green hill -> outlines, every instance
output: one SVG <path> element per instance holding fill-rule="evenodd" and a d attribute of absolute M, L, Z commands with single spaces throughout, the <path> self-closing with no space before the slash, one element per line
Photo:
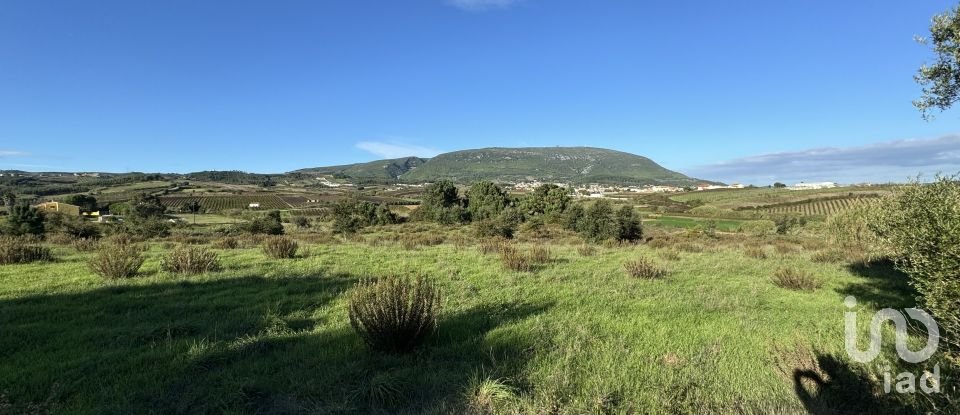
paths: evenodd
<path fill-rule="evenodd" d="M 427 162 L 427 159 L 415 157 L 406 157 L 395 159 L 379 160 L 370 162 L 336 166 L 322 167 L 303 169 L 295 171 L 295 173 L 301 173 L 323 175 L 344 175 L 351 178 L 362 179 L 396 179 L 397 177 L 409 172 Z"/>
<path fill-rule="evenodd" d="M 408 182 L 422 182 L 447 179 L 459 182 L 470 182 L 478 180 L 511 181 L 539 180 L 559 182 L 584 183 L 689 185 L 697 180 L 667 169 L 647 158 L 628 153 L 606 149 L 586 147 L 541 147 L 537 148 L 489 148 L 451 152 L 436 156 L 420 167 L 401 176 L 401 180 Z"/>

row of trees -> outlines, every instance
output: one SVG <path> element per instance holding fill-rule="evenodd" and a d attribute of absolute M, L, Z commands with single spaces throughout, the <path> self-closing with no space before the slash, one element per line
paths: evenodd
<path fill-rule="evenodd" d="M 420 207 L 411 215 L 411 220 L 422 220 L 448 224 L 474 223 L 479 237 L 499 236 L 510 238 L 517 227 L 524 222 L 557 224 L 579 233 L 587 239 L 595 241 L 614 239 L 625 241 L 636 241 L 642 237 L 642 229 L 639 218 L 631 206 L 623 206 L 617 212 L 608 201 L 600 200 L 594 203 L 588 208 L 572 201 L 569 189 L 550 184 L 541 185 L 530 194 L 519 198 L 513 198 L 497 184 L 487 181 L 475 182 L 462 196 L 453 182 L 441 181 L 425 187 Z"/>

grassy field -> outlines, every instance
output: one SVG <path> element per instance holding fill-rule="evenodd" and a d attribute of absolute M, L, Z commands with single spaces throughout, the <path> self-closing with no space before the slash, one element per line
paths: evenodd
<path fill-rule="evenodd" d="M 855 196 L 880 195 L 889 193 L 889 186 L 870 186 L 868 187 L 842 187 L 827 189 L 803 190 L 796 190 L 765 188 L 726 189 L 684 193 L 672 196 L 671 199 L 682 202 L 698 202 L 723 209 L 733 209 L 800 202 L 806 200 L 849 194 Z"/>
<path fill-rule="evenodd" d="M 108 283 L 90 272 L 85 263 L 92 254 L 55 246 L 56 262 L 0 266 L 0 351 L 0 406 L 52 408 L 63 413 L 462 413 L 468 411 L 503 413 L 799 413 L 833 410 L 915 413 L 922 408 L 914 396 L 877 394 L 878 368 L 849 363 L 843 348 L 843 298 L 853 294 L 860 300 L 861 328 L 877 308 L 913 306 L 904 277 L 882 263 L 868 266 L 811 262 L 816 243 L 796 240 L 701 239 L 655 245 L 597 248 L 594 255 L 583 256 L 577 245 L 549 244 L 553 260 L 531 273 L 505 271 L 496 255 L 484 255 L 468 240 L 450 236 L 448 243 L 405 250 L 381 229 L 351 242 L 307 244 L 298 259 L 270 260 L 257 247 L 220 251 L 222 271 L 184 278 L 160 271 L 161 244 L 153 243 L 140 277 Z M 349 327 L 345 299 L 360 278 L 418 274 L 430 276 L 441 287 L 443 308 L 438 332 L 414 355 L 384 355 L 367 349 Z M 813 292 L 792 291 L 773 284 L 770 278 L 784 266 L 811 275 L 823 285 Z M 625 275 L 623 262 L 641 257 L 652 259 L 670 271 L 664 280 L 640 280 Z M 405 228 L 395 233 L 437 234 L 435 229 Z M 883 361 L 897 366 L 892 350 L 885 350 Z M 765 260 L 745 252 L 763 250 Z"/>
<path fill-rule="evenodd" d="M 711 222 L 716 225 L 716 230 L 727 232 L 737 232 L 746 220 L 723 219 L 715 220 L 705 218 L 701 218 L 678 216 L 649 216 L 644 220 L 644 224 L 653 224 L 662 226 L 689 229 L 708 226 Z"/>

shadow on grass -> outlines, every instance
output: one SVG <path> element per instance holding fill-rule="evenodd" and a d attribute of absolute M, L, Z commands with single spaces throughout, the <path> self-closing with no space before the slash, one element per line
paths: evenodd
<path fill-rule="evenodd" d="M 883 391 L 882 379 L 878 381 L 871 381 L 869 376 L 829 354 L 818 354 L 816 358 L 817 368 L 808 368 L 796 369 L 793 374 L 794 390 L 807 411 L 812 414 L 864 414 L 868 413 L 885 414 L 914 414 L 925 413 L 923 409 L 919 408 L 916 401 L 908 401 L 902 396 L 895 393 L 887 394 Z"/>
<path fill-rule="evenodd" d="M 472 376 L 480 372 L 495 378 L 517 379 L 516 387 L 523 389 L 519 376 L 533 348 L 528 337 L 506 326 L 547 310 L 551 305 L 509 304 L 479 307 L 442 316 L 438 332 L 415 354 L 397 356 L 370 352 L 348 326 L 346 312 L 330 304 L 357 280 L 350 275 L 318 277 L 274 278 L 247 277 L 196 282 L 187 281 L 140 286 L 113 286 L 82 293 L 35 296 L 0 301 L 0 348 L 6 357 L 0 362 L 0 391 L 15 407 L 52 400 L 55 408 L 67 413 L 209 413 L 446 412 L 455 411 Z"/>
<path fill-rule="evenodd" d="M 855 296 L 859 302 L 869 303 L 878 308 L 886 308 L 901 309 L 915 306 L 916 291 L 908 284 L 908 276 L 895 268 L 893 262 L 887 259 L 864 262 L 858 262 L 847 265 L 847 269 L 854 274 L 867 280 L 865 282 L 849 284 L 837 290 L 840 294 Z"/>

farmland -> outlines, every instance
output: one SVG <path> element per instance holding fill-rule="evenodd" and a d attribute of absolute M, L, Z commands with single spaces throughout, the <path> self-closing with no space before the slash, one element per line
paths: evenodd
<path fill-rule="evenodd" d="M 160 198 L 161 202 L 170 209 L 177 211 L 194 202 L 198 202 L 202 210 L 210 211 L 221 211 L 229 209 L 246 209 L 251 203 L 255 203 L 259 204 L 261 209 L 287 209 L 293 206 L 278 195 L 270 194 L 254 195 L 216 196 L 166 196 Z"/>

